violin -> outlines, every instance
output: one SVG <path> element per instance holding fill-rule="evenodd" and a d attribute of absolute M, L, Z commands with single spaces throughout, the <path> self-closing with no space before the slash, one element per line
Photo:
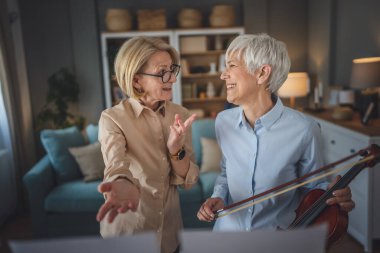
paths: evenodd
<path fill-rule="evenodd" d="M 324 223 L 328 223 L 328 238 L 327 247 L 329 247 L 342 237 L 343 234 L 346 233 L 348 226 L 348 215 L 346 211 L 341 210 L 338 204 L 330 205 L 326 205 L 326 200 L 333 197 L 332 193 L 336 190 L 345 188 L 361 171 L 368 167 L 372 167 L 378 162 L 380 162 L 380 146 L 373 144 L 367 148 L 359 151 L 338 161 L 325 166 L 315 171 L 266 191 L 223 208 L 215 212 L 216 218 L 220 218 L 224 216 L 238 211 L 266 200 L 272 197 L 277 196 L 321 178 L 334 174 L 348 168 L 339 168 L 300 183 L 300 182 L 307 178 L 332 168 L 341 163 L 353 158 L 358 155 L 364 157 L 353 164 L 350 170 L 339 179 L 337 183 L 332 186 L 329 190 L 315 189 L 308 192 L 301 201 L 296 211 L 296 218 L 287 229 L 304 228 L 308 226 Z M 255 201 L 242 206 L 242 204 L 264 196 L 270 194 L 270 196 Z M 237 206 L 241 206 L 240 207 L 228 212 L 224 212 Z M 295 186 L 287 187 L 295 183 L 299 183 Z M 286 187 L 288 189 L 280 190 Z"/>

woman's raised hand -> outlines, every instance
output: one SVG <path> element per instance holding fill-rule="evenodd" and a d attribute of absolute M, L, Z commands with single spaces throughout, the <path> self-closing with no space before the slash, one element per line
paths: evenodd
<path fill-rule="evenodd" d="M 182 120 L 178 114 L 175 114 L 175 118 L 173 123 L 170 127 L 170 132 L 167 143 L 167 147 L 170 153 L 173 154 L 177 152 L 184 146 L 185 142 L 186 132 L 189 127 L 191 127 L 192 123 L 195 119 L 196 118 L 196 114 L 192 114 L 185 122 L 182 122 Z"/>

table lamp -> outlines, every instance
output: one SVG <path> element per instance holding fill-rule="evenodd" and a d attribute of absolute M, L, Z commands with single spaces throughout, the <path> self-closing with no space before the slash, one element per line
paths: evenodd
<path fill-rule="evenodd" d="M 380 85 L 380 57 L 371 57 L 367 58 L 361 58 L 353 60 L 351 76 L 351 87 L 362 90 L 365 89 L 379 87 Z"/>
<path fill-rule="evenodd" d="M 298 97 L 303 97 L 307 95 L 309 91 L 309 78 L 307 73 L 305 72 L 292 72 L 288 74 L 288 77 L 284 83 L 280 88 L 278 91 L 278 96 L 286 98 L 290 98 L 290 106 L 291 108 L 295 108 L 295 98 Z"/>
<path fill-rule="evenodd" d="M 352 65 L 351 79 L 350 86 L 355 89 L 360 90 L 360 94 L 359 94 L 356 102 L 356 106 L 361 116 L 363 124 L 366 124 L 371 117 L 375 118 L 378 114 L 378 103 L 379 97 L 378 92 L 376 88 L 380 87 L 380 57 L 371 57 L 365 58 L 354 59 Z"/>

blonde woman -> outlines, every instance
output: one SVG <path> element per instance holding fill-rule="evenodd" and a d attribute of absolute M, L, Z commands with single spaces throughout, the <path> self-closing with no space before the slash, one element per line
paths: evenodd
<path fill-rule="evenodd" d="M 115 60 L 115 70 L 117 82 L 128 98 L 113 107 L 102 112 L 99 122 L 99 139 L 105 164 L 104 181 L 97 189 L 105 195 L 105 202 L 98 211 L 97 219 L 101 224 L 101 236 L 106 237 L 137 233 L 143 231 L 156 231 L 161 245 L 161 251 L 165 253 L 179 252 L 177 233 L 182 227 L 182 223 L 177 185 L 189 186 L 197 182 L 199 170 L 194 161 L 191 142 L 191 125 L 196 115 L 190 115 L 187 109 L 170 101 L 172 97 L 172 87 L 180 70 L 178 55 L 175 49 L 160 39 L 144 37 L 136 37 L 127 41 L 120 49 Z"/>

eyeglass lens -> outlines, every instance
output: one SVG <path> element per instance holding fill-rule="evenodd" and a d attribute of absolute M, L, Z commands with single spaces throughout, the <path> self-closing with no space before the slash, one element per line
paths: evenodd
<path fill-rule="evenodd" d="M 171 78 L 172 73 L 175 77 L 179 74 L 179 69 L 181 68 L 177 65 L 172 65 L 171 70 L 169 71 L 165 71 L 162 77 L 162 81 L 165 83 L 169 81 Z"/>

